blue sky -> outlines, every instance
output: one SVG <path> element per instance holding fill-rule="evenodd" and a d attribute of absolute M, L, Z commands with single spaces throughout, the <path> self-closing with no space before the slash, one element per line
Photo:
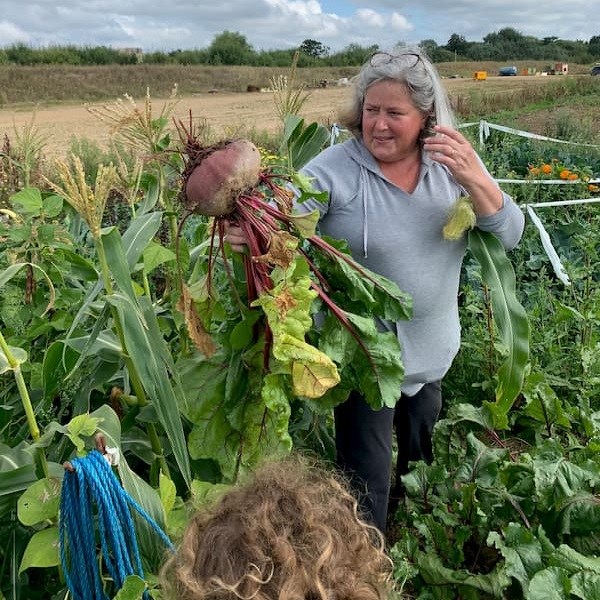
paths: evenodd
<path fill-rule="evenodd" d="M 416 43 L 431 38 L 443 46 L 454 32 L 471 41 L 481 41 L 484 35 L 510 26 L 523 34 L 538 37 L 554 36 L 570 40 L 586 40 L 600 33 L 596 12 L 589 0 L 533 0 L 411 0 L 303 0 L 230 0 L 221 3 L 207 0 L 46 0 L 0 0 L 0 47 L 21 41 L 36 47 L 67 44 L 120 47 L 141 47 L 144 51 L 207 48 L 216 35 L 226 30 L 241 33 L 256 50 L 295 48 L 306 39 L 317 40 L 335 52 L 351 44 L 388 48 L 401 41 Z"/>

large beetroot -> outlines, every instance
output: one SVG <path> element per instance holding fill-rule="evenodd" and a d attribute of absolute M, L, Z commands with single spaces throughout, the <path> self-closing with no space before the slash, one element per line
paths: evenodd
<path fill-rule="evenodd" d="M 245 139 L 232 139 L 219 144 L 198 150 L 190 166 L 190 172 L 186 179 L 184 190 L 187 208 L 194 213 L 209 216 L 225 216 L 230 214 L 234 211 L 236 202 L 241 193 L 254 189 L 259 182 L 261 161 L 259 151 L 253 143 Z"/>

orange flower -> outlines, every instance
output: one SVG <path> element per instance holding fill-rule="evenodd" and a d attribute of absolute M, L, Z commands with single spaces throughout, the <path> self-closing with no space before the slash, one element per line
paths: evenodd
<path fill-rule="evenodd" d="M 531 166 L 529 168 L 530 174 L 535 175 L 539 175 L 540 173 L 540 168 Z"/>
<path fill-rule="evenodd" d="M 567 169 L 566 169 L 560 172 L 560 178 L 565 180 L 569 179 L 570 174 L 571 174 L 569 170 Z"/>
<path fill-rule="evenodd" d="M 588 190 L 591 192 L 595 192 L 600 191 L 600 187 L 594 184 L 589 184 L 588 186 Z"/>
<path fill-rule="evenodd" d="M 544 174 L 550 174 L 552 170 L 552 169 L 551 165 L 547 164 L 543 164 L 541 167 L 541 171 L 542 170 Z"/>
<path fill-rule="evenodd" d="M 568 181 L 569 180 L 573 181 L 579 179 L 579 176 L 575 173 L 570 173 L 568 177 Z"/>

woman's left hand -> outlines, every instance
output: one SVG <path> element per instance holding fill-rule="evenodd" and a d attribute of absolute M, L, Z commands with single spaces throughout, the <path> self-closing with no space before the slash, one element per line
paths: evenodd
<path fill-rule="evenodd" d="M 475 152 L 470 143 L 461 133 L 449 127 L 435 126 L 435 135 L 425 138 L 423 149 L 430 155 L 432 159 L 446 166 L 459 184 L 467 187 L 473 179 L 484 175 Z"/>
<path fill-rule="evenodd" d="M 432 159 L 446 166 L 458 184 L 463 186 L 472 199 L 475 212 L 479 215 L 487 215 L 495 213 L 503 206 L 503 199 L 501 191 L 495 182 L 486 171 L 471 144 L 462 134 L 452 128 L 438 125 L 434 127 L 435 135 L 426 138 L 423 145 L 423 150 L 427 152 Z"/>

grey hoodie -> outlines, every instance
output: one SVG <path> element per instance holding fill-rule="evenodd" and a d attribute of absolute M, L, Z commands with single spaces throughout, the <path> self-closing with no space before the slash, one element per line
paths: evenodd
<path fill-rule="evenodd" d="M 319 233 L 347 241 L 355 259 L 373 271 L 397 283 L 402 291 L 413 298 L 413 319 L 383 325 L 397 332 L 405 370 L 402 392 L 413 396 L 425 383 L 440 380 L 446 373 L 460 347 L 460 327 L 458 309 L 458 291 L 462 261 L 466 250 L 466 236 L 457 241 L 446 241 L 442 235 L 442 230 L 454 201 L 467 194 L 444 166 L 434 161 L 424 153 L 418 184 L 410 195 L 386 179 L 374 158 L 360 140 L 354 139 L 331 146 L 307 164 L 301 171 L 312 179 L 314 189 L 329 192 L 328 204 L 312 200 L 297 205 L 298 210 L 305 212 L 318 209 L 321 214 Z M 508 194 L 503 193 L 504 205 L 497 213 L 477 219 L 477 228 L 494 233 L 508 250 L 516 246 L 521 237 L 524 225 L 524 216 Z"/>

